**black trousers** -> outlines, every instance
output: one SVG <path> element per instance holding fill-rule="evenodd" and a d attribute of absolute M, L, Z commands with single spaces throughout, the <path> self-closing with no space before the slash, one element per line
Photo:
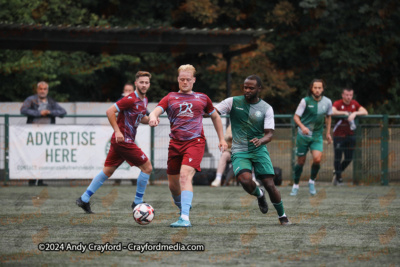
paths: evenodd
<path fill-rule="evenodd" d="M 342 173 L 347 167 L 351 162 L 353 158 L 353 153 L 355 148 L 356 140 L 355 136 L 353 135 L 348 135 L 350 136 L 342 137 L 334 137 L 334 166 L 337 179 L 341 178 Z M 344 157 L 343 161 L 342 162 L 343 155 Z"/>

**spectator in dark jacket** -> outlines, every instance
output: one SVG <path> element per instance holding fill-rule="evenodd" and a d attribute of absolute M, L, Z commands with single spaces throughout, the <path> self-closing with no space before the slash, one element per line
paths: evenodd
<path fill-rule="evenodd" d="M 25 100 L 20 110 L 21 114 L 28 116 L 27 121 L 28 124 L 55 124 L 55 117 L 64 117 L 66 114 L 66 110 L 59 105 L 55 100 L 47 96 L 49 89 L 47 82 L 42 81 L 37 84 L 37 94 L 29 97 Z M 42 186 L 47 186 L 43 182 L 43 180 L 29 180 L 29 185 L 31 186 L 35 185 Z"/>
<path fill-rule="evenodd" d="M 42 124 L 55 124 L 55 117 L 64 117 L 66 114 L 66 110 L 59 105 L 55 100 L 47 96 L 48 92 L 48 83 L 42 81 L 37 84 L 37 94 L 29 97 L 25 100 L 20 110 L 22 115 L 28 115 L 27 123 Z"/>

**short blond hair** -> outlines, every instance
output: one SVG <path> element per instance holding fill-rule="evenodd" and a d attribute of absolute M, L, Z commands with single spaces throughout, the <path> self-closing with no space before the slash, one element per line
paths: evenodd
<path fill-rule="evenodd" d="M 190 71 L 194 74 L 192 75 L 195 76 L 196 70 L 197 69 L 193 68 L 195 67 L 189 64 L 185 64 L 187 65 L 181 65 L 178 69 L 178 74 L 182 71 Z"/>

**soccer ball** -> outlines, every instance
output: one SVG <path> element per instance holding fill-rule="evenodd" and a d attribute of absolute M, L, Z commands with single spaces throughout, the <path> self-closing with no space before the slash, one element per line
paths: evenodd
<path fill-rule="evenodd" d="M 155 214 L 154 208 L 149 204 L 145 203 L 141 203 L 141 204 L 136 205 L 134 209 L 133 210 L 133 217 L 135 221 L 136 222 L 141 225 L 146 225 L 150 223 L 154 218 Z"/>

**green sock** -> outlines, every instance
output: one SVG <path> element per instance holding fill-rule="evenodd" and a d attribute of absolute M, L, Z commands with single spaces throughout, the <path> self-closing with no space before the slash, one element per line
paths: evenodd
<path fill-rule="evenodd" d="M 312 164 L 311 169 L 311 177 L 310 177 L 312 181 L 313 179 L 313 182 L 316 178 L 320 168 L 320 164 Z"/>
<path fill-rule="evenodd" d="M 282 202 L 275 204 L 274 202 L 273 205 L 277 212 L 279 217 L 283 216 L 285 214 L 284 209 L 283 202 L 281 201 Z"/>
<path fill-rule="evenodd" d="M 257 186 L 255 190 L 250 194 L 253 195 L 257 197 L 260 197 L 261 195 L 261 191 L 258 186 Z"/>
<path fill-rule="evenodd" d="M 302 174 L 303 169 L 303 165 L 300 165 L 296 164 L 294 168 L 294 182 L 295 184 L 299 184 L 301 174 Z"/>

